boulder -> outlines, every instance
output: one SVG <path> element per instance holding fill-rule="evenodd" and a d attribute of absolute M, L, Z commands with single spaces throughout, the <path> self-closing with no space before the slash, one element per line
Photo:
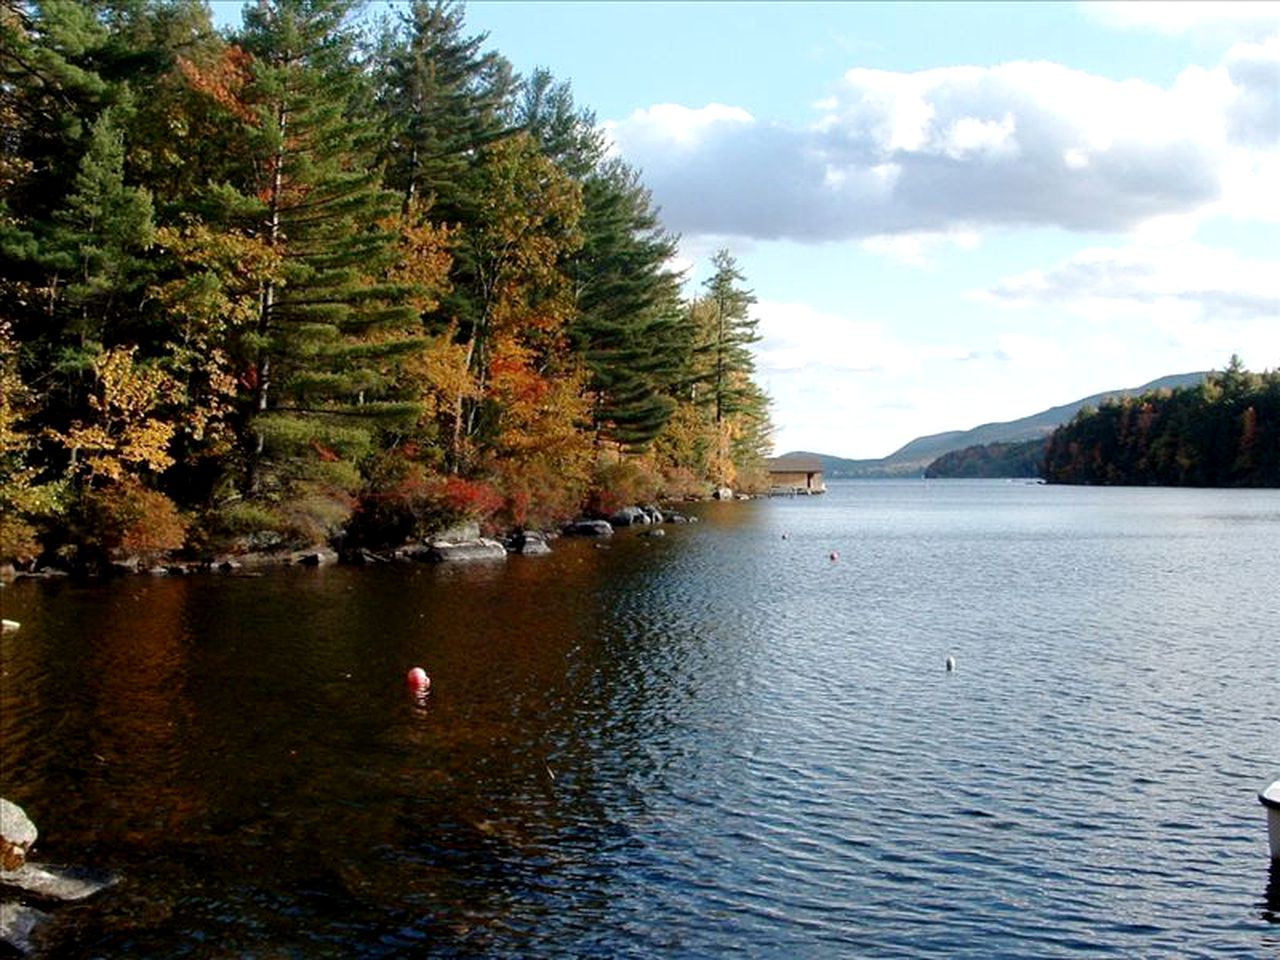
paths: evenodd
<path fill-rule="evenodd" d="M 544 534 L 531 531 L 522 531 L 512 538 L 512 549 L 517 553 L 524 556 L 532 556 L 547 555 L 552 552 Z"/>
<path fill-rule="evenodd" d="M 37 909 L 18 902 L 0 902 L 0 942 L 7 944 L 21 954 L 28 954 L 34 951 L 33 936 L 36 928 L 49 919 L 48 915 Z"/>
<path fill-rule="evenodd" d="M 734 499 L 734 493 L 730 488 L 721 486 L 717 488 L 712 495 L 714 499 L 723 501 Z"/>
<path fill-rule="evenodd" d="M 656 528 L 644 531 L 639 536 L 660 538 L 665 536 L 665 530 L 661 528 Z"/>
<path fill-rule="evenodd" d="M 486 538 L 478 538 L 461 542 L 437 540 L 430 542 L 427 559 L 433 562 L 465 562 L 503 560 L 508 556 L 505 547 L 498 541 Z"/>
<path fill-rule="evenodd" d="M 294 556 L 295 563 L 306 566 L 318 566 L 336 563 L 338 559 L 337 552 L 329 548 L 321 548 L 316 550 L 304 552 Z"/>
<path fill-rule="evenodd" d="M 648 524 L 653 521 L 646 512 L 637 506 L 629 506 L 618 511 L 609 518 L 609 523 L 615 527 Z"/>
<path fill-rule="evenodd" d="M 606 537 L 613 535 L 613 527 L 607 520 L 599 520 L 579 519 L 565 526 L 563 531 L 566 535 Z"/>
<path fill-rule="evenodd" d="M 15 870 L 0 870 L 0 885 L 18 890 L 37 899 L 47 901 L 79 901 L 93 895 L 115 883 L 115 877 L 83 869 L 40 865 L 27 862 Z"/>
<path fill-rule="evenodd" d="M 18 621 L 3 619 L 0 623 L 0 633 L 6 634 L 15 632 L 19 630 L 21 625 Z"/>
<path fill-rule="evenodd" d="M 664 522 L 665 518 L 661 510 L 655 505 L 646 505 L 641 508 L 648 517 L 650 522 L 656 524 L 660 524 Z"/>
<path fill-rule="evenodd" d="M 0 797 L 0 870 L 6 871 L 17 870 L 25 863 L 27 853 L 34 844 L 38 835 L 36 827 L 21 807 Z"/>

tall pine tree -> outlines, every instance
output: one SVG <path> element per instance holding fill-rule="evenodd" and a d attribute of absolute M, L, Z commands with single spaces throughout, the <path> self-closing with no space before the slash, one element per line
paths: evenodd
<path fill-rule="evenodd" d="M 351 465 L 370 450 L 381 418 L 414 418 L 418 409 L 396 396 L 396 360 L 421 348 L 414 314 L 398 285 L 382 282 L 396 256 L 396 234 L 380 225 L 398 207 L 398 197 L 382 188 L 375 159 L 375 127 L 361 110 L 363 76 L 356 62 L 355 4 L 347 0 L 263 0 L 247 10 L 240 43 L 253 58 L 246 98 L 255 114 L 245 133 L 256 177 L 240 189 L 257 203 L 252 228 L 280 261 L 280 279 L 268 278 L 260 289 L 249 383 L 253 391 L 246 482 L 250 492 L 264 492 L 264 480 L 284 485 L 303 476 L 327 476 L 339 487 L 353 488 L 357 481 Z"/>

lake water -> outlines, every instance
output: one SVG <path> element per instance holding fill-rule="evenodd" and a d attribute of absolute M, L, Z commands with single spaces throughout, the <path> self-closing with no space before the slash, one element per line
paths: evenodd
<path fill-rule="evenodd" d="M 558 540 L 554 555 L 483 566 L 291 569 L 258 576 L 135 577 L 102 584 L 21 581 L 0 591 L 5 616 L 24 624 L 2 642 L 0 793 L 23 805 L 41 829 L 38 860 L 110 868 L 122 880 L 95 900 L 58 909 L 46 932 L 49 957 L 1259 957 L 1280 955 L 1280 871 L 1269 867 L 1260 789 L 1280 775 L 1280 491 L 1091 489 L 980 481 L 833 482 L 829 495 L 695 506 L 703 521 L 651 539 L 623 530 L 608 545 Z M 433 676 L 431 695 L 419 704 L 401 679 L 417 663 Z"/>

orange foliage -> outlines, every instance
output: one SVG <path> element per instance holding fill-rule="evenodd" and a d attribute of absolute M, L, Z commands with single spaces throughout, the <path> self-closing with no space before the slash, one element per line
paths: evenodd
<path fill-rule="evenodd" d="M 244 92 L 252 79 L 252 56 L 237 45 L 231 44 L 223 48 L 221 57 L 210 65 L 202 67 L 185 58 L 178 58 L 178 69 L 194 89 L 205 94 L 243 121 L 256 124 L 257 117 L 254 111 L 245 101 Z"/>

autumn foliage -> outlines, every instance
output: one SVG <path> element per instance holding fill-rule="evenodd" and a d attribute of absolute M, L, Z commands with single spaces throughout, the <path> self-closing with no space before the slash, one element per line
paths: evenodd
<path fill-rule="evenodd" d="M 718 253 L 706 295 L 685 301 L 673 263 L 677 251 L 637 173 L 613 156 L 592 115 L 544 70 L 525 80 L 466 30 L 462 5 L 413 0 L 375 28 L 351 0 L 269 0 L 245 6 L 240 29 L 220 34 L 199 0 L 160 4 L 86 0 L 79 4 L 30 4 L 0 22 L 0 118 L 6 131 L 0 190 L 0 559 L 60 558 L 89 568 L 126 556 L 291 546 L 320 541 L 391 545 L 465 518 L 493 529 L 551 525 L 580 511 L 690 488 L 745 476 L 767 446 L 767 400 L 751 381 L 752 299 L 727 252 Z"/>

